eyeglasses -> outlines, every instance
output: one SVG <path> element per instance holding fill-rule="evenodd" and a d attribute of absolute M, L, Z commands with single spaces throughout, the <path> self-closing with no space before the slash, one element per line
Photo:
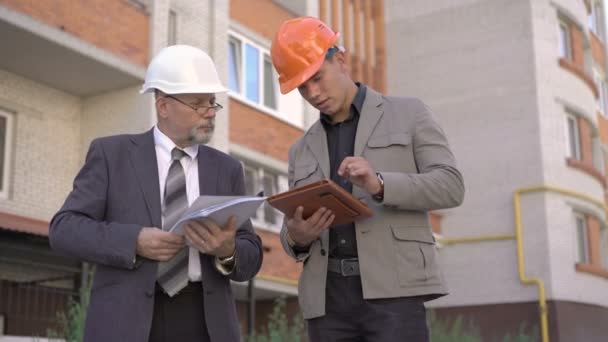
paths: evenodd
<path fill-rule="evenodd" d="M 194 106 L 183 101 L 173 96 L 169 95 L 165 95 L 165 96 L 174 100 L 192 109 L 197 113 L 201 115 L 206 115 L 209 111 L 209 110 L 213 109 L 216 113 L 223 109 L 223 106 L 218 103 L 213 104 L 215 105 L 209 106 L 198 105 L 200 106 Z"/>

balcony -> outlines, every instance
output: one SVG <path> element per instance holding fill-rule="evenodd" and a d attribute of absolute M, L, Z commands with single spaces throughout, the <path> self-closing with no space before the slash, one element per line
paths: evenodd
<path fill-rule="evenodd" d="M 28 7 L 18 1 L 10 0 L 0 0 L 0 41 L 5 43 L 0 59 L 0 69 L 16 74 L 77 96 L 89 96 L 113 90 L 140 84 L 144 77 L 148 54 L 149 18 L 145 11 L 128 2 L 113 0 L 101 2 L 86 2 L 77 6 L 78 2 L 62 1 L 51 3 L 37 2 Z"/>

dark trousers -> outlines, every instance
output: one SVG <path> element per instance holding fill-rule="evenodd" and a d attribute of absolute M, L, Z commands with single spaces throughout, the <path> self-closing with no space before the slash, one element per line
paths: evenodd
<path fill-rule="evenodd" d="M 203 290 L 201 284 L 197 283 L 191 283 L 172 298 L 165 294 L 158 285 L 156 291 L 152 324 L 149 338 L 149 342 L 172 342 L 176 341 L 185 342 L 210 342 L 205 321 L 203 303 L 204 303 Z"/>
<path fill-rule="evenodd" d="M 360 275 L 346 277 L 330 272 L 327 279 L 326 296 L 326 315 L 321 317 L 308 320 L 308 330 L 310 342 L 336 342 L 340 341 L 367 342 L 429 342 L 429 334 L 426 319 L 426 311 L 423 297 L 407 297 L 383 299 L 363 299 Z"/>

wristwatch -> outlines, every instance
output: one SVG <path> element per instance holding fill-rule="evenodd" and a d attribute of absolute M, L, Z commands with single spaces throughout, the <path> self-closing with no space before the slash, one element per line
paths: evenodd
<path fill-rule="evenodd" d="M 230 265 L 234 261 L 236 253 L 236 248 L 235 250 L 231 256 L 224 258 L 222 258 L 218 257 L 218 260 L 221 265 Z"/>
<path fill-rule="evenodd" d="M 379 192 L 373 195 L 372 196 L 373 199 L 379 202 L 382 202 L 384 198 L 384 180 L 381 174 L 382 173 L 376 173 L 377 178 L 380 184 L 380 188 Z"/>

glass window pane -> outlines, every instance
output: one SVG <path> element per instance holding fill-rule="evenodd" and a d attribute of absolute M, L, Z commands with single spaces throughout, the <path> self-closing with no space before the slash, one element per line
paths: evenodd
<path fill-rule="evenodd" d="M 568 35 L 568 30 L 564 24 L 560 24 L 559 27 L 559 53 L 560 57 L 567 58 L 569 57 L 569 45 L 568 43 L 569 39 Z"/>
<path fill-rule="evenodd" d="M 267 56 L 265 56 L 264 61 L 264 105 L 273 109 L 277 109 L 276 97 L 277 97 L 276 89 L 275 84 L 276 84 L 275 80 L 275 76 L 270 58 Z"/>
<path fill-rule="evenodd" d="M 7 144 L 6 138 L 7 130 L 7 118 L 0 115 L 0 192 L 5 190 L 4 178 L 5 156 L 5 151 Z"/>
<path fill-rule="evenodd" d="M 601 254 L 602 266 L 604 269 L 608 270 L 608 228 L 603 228 L 601 231 L 600 235 L 601 251 L 600 249 Z"/>
<path fill-rule="evenodd" d="M 276 175 L 273 175 L 269 173 L 266 173 L 263 180 L 264 184 L 264 191 L 267 196 L 271 195 L 276 194 L 277 186 L 277 179 Z M 277 215 L 274 208 L 266 203 L 264 205 L 264 213 L 265 221 L 271 223 L 277 223 Z"/>
<path fill-rule="evenodd" d="M 169 11 L 168 24 L 168 44 L 169 46 L 174 45 L 177 43 L 177 14 L 175 11 L 171 10 Z"/>
<path fill-rule="evenodd" d="M 260 103 L 260 78 L 259 61 L 260 57 L 259 54 L 259 50 L 250 44 L 245 44 L 245 83 L 246 85 L 245 90 L 245 94 L 248 99 L 256 103 Z"/>
<path fill-rule="evenodd" d="M 229 40 L 228 59 L 229 83 L 229 87 L 232 91 L 237 92 L 241 92 L 240 81 L 240 72 L 242 63 L 241 58 L 241 43 L 237 40 L 232 38 Z"/>
<path fill-rule="evenodd" d="M 579 147 L 578 136 L 578 126 L 575 118 L 570 116 L 568 118 L 568 130 L 569 156 L 576 159 L 580 159 Z"/>
<path fill-rule="evenodd" d="M 255 195 L 256 193 L 255 188 L 256 190 L 257 185 L 256 178 L 256 171 L 253 169 L 249 167 L 245 167 L 244 173 L 245 177 L 245 182 L 246 194 L 249 195 Z"/>
<path fill-rule="evenodd" d="M 578 215 L 576 218 L 577 242 L 578 262 L 583 263 L 588 263 L 588 252 L 587 248 L 588 244 L 587 237 L 587 228 L 584 217 Z"/>

